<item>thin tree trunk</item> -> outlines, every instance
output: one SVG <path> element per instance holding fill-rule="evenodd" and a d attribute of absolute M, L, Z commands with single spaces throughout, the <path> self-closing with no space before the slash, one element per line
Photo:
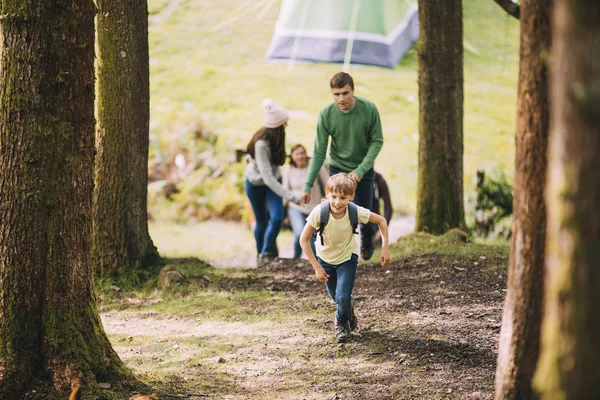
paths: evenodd
<path fill-rule="evenodd" d="M 67 390 L 74 383 L 126 375 L 127 371 L 107 339 L 97 312 L 92 282 L 92 265 L 90 257 L 91 211 L 93 180 L 94 139 L 94 6 L 91 0 L 41 1 L 34 2 L 3 1 L 1 5 L 2 23 L 0 36 L 3 48 L 0 65 L 0 398 L 16 398 L 34 378 L 51 379 L 56 389 Z"/>
<path fill-rule="evenodd" d="M 600 2 L 591 0 L 555 0 L 551 63 L 551 128 L 547 191 L 548 223 L 545 296 L 540 360 L 534 383 L 544 399 L 600 399 L 600 341 L 600 315 L 598 309 L 600 299 Z"/>
<path fill-rule="evenodd" d="M 420 39 L 418 44 L 419 64 L 419 96 L 420 108 L 419 131 L 419 163 L 416 231 L 424 231 L 439 235 L 449 229 L 464 226 L 463 183 L 463 55 L 462 4 L 460 0 L 419 0 Z"/>
<path fill-rule="evenodd" d="M 508 288 L 503 314 L 496 374 L 495 399 L 529 399 L 533 397 L 531 382 L 538 361 L 544 274 L 544 257 L 546 226 L 546 209 L 544 201 L 544 194 L 546 183 L 547 154 L 549 127 L 549 108 L 547 59 L 551 39 L 550 22 L 551 0 L 523 0 L 521 4 L 519 85 L 518 90 L 515 171 L 512 224 L 511 248 L 508 272 Z"/>
<path fill-rule="evenodd" d="M 158 258 L 158 253 L 149 235 L 147 217 L 148 150 L 149 144 L 149 70 L 148 35 L 148 9 L 146 0 L 123 1 L 119 0 L 98 0 L 99 15 L 97 20 L 99 57 L 98 62 L 99 95 L 98 102 L 97 160 L 95 173 L 94 216 L 94 261 L 100 274 L 117 275 L 127 268 L 143 268 Z"/>

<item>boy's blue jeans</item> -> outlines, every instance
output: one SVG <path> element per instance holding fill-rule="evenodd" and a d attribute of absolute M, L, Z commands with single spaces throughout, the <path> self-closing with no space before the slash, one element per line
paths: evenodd
<path fill-rule="evenodd" d="M 357 186 L 353 202 L 359 206 L 372 210 L 374 191 L 374 169 L 369 169 L 363 176 Z M 376 230 L 376 225 L 371 223 L 360 224 L 361 247 L 372 248 L 373 246 L 373 240 Z M 342 172 L 349 172 L 330 166 L 330 176 Z"/>
<path fill-rule="evenodd" d="M 306 219 L 309 214 L 305 214 L 297 208 L 289 207 L 288 210 L 288 215 L 291 227 L 294 234 L 294 253 L 293 258 L 296 259 L 300 258 L 302 254 L 302 249 L 299 240 L 302 232 L 306 223 Z M 316 255 L 315 246 L 315 237 L 311 236 L 309 240 L 310 245 L 314 254 Z"/>
<path fill-rule="evenodd" d="M 326 286 L 328 294 L 335 302 L 337 306 L 336 319 L 342 323 L 349 321 L 351 310 L 351 298 L 356 276 L 356 270 L 358 262 L 358 254 L 352 254 L 351 259 L 338 265 L 332 265 L 318 258 L 320 264 L 329 276 Z"/>
<path fill-rule="evenodd" d="M 254 235 L 258 254 L 268 254 L 278 256 L 278 250 L 276 240 L 282 226 L 284 215 L 283 199 L 269 188 L 265 185 L 255 185 L 246 180 L 245 190 L 252 207 L 255 217 L 256 223 L 254 231 Z"/>

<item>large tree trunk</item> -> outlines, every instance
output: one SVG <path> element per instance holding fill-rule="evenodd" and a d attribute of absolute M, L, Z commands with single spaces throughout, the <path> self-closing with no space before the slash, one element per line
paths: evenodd
<path fill-rule="evenodd" d="M 72 383 L 113 377 L 126 374 L 125 368 L 106 337 L 95 305 L 90 254 L 91 212 L 93 181 L 94 135 L 94 6 L 91 0 L 42 0 L 34 2 L 3 1 L 1 6 L 2 20 L 1 39 L 3 48 L 0 65 L 0 384 L 0 398 L 16 398 L 33 378 L 51 379 L 56 389 L 67 390 Z"/>
<path fill-rule="evenodd" d="M 119 0 L 98 0 L 97 36 L 99 53 L 98 62 L 98 77 L 99 83 L 98 108 L 97 155 L 95 175 L 96 188 L 94 194 L 94 262 L 99 272 L 104 275 L 118 275 L 123 269 L 145 267 L 158 258 L 158 253 L 149 235 L 147 217 L 148 150 L 149 144 L 149 64 L 148 41 L 148 9 L 146 0 L 123 1 Z"/>
<path fill-rule="evenodd" d="M 460 0 L 419 0 L 420 39 L 418 44 L 419 64 L 419 96 L 420 108 L 419 131 L 419 163 L 416 231 L 424 231 L 439 235 L 451 228 L 462 227 L 464 223 L 463 184 L 463 50 L 462 5 Z"/>
<path fill-rule="evenodd" d="M 553 23 L 553 47 L 550 66 L 551 74 L 551 125 L 547 199 L 548 213 L 545 298 L 540 359 L 535 384 L 544 399 L 600 399 L 600 341 L 598 337 L 600 330 L 600 315 L 598 308 L 600 301 L 600 25 L 600 3 L 595 0 L 555 0 L 555 11 Z"/>
<path fill-rule="evenodd" d="M 496 374 L 495 399 L 532 399 L 531 381 L 538 361 L 544 274 L 544 259 L 546 220 L 546 210 L 544 200 L 546 177 L 549 118 L 547 55 L 550 49 L 550 18 L 551 0 L 522 0 L 521 5 L 519 85 L 518 91 L 515 169 L 511 246 L 508 274 L 508 288 L 503 314 Z"/>

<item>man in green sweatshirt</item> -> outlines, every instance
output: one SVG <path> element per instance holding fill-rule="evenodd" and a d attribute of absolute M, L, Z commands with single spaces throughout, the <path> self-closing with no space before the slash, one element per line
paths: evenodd
<path fill-rule="evenodd" d="M 331 136 L 330 159 L 330 175 L 346 171 L 358 184 L 354 200 L 356 204 L 365 208 L 371 209 L 373 200 L 374 162 L 383 145 L 383 137 L 380 116 L 375 104 L 365 98 L 354 96 L 354 85 L 353 78 L 345 72 L 339 72 L 330 79 L 330 86 L 334 101 L 322 109 L 319 114 L 314 150 L 304 188 L 303 203 L 310 201 L 310 191 L 326 156 L 329 140 Z M 361 228 L 361 256 L 365 261 L 372 257 L 374 245 L 373 238 L 375 231 L 374 227 L 369 224 L 363 224 Z"/>

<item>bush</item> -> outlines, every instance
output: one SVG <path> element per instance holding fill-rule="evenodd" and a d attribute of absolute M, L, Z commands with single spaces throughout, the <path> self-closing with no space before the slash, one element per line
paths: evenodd
<path fill-rule="evenodd" d="M 477 172 L 475 192 L 471 193 L 467 202 L 466 217 L 466 221 L 467 225 L 474 235 L 486 238 L 509 238 L 511 233 L 511 228 L 513 193 L 513 188 L 502 171 L 494 171 L 487 176 L 484 171 L 480 170 Z"/>
<path fill-rule="evenodd" d="M 236 161 L 232 144 L 221 142 L 216 134 L 192 115 L 186 115 L 183 122 L 174 124 L 170 130 L 173 134 L 152 135 L 150 145 L 148 200 L 148 208 L 149 218 L 154 221 L 184 223 L 191 220 L 200 221 L 216 218 L 231 220 L 241 220 L 244 212 L 244 185 L 245 165 Z"/>

